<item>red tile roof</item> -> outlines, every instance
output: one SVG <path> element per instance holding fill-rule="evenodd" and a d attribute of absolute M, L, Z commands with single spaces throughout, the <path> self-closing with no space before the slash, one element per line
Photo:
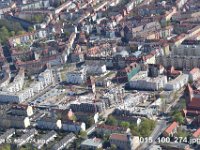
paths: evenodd
<path fill-rule="evenodd" d="M 173 75 L 180 75 L 181 73 L 182 72 L 178 70 L 174 70 L 176 69 L 172 66 L 169 71 L 170 74 Z"/>
<path fill-rule="evenodd" d="M 190 114 L 188 115 L 193 115 L 197 116 L 200 115 L 200 111 L 199 110 L 195 110 L 187 109 L 187 115 Z"/>
<path fill-rule="evenodd" d="M 193 137 L 197 138 L 198 137 L 200 136 L 200 128 L 193 133 Z"/>
<path fill-rule="evenodd" d="M 199 68 L 193 68 L 190 72 L 190 74 L 195 74 L 193 73 L 199 72 Z"/>
<path fill-rule="evenodd" d="M 193 97 L 191 100 L 191 101 L 188 105 L 188 107 L 191 107 L 200 108 L 200 98 Z"/>
<path fill-rule="evenodd" d="M 113 133 L 112 135 L 111 133 L 110 139 L 113 140 L 125 141 L 129 140 L 128 139 L 126 134 L 121 134 Z"/>
<path fill-rule="evenodd" d="M 166 130 L 164 131 L 169 134 L 176 128 L 177 128 L 178 124 L 178 123 L 174 121 L 170 126 L 168 126 Z"/>

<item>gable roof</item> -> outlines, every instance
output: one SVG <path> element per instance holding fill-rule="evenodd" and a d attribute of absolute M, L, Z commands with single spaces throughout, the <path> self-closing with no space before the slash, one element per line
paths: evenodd
<path fill-rule="evenodd" d="M 166 133 L 170 134 L 178 125 L 178 123 L 174 121 L 170 126 L 169 125 L 165 131 Z"/>
<path fill-rule="evenodd" d="M 198 137 L 200 136 L 200 128 L 198 129 L 193 133 L 193 137 L 197 138 Z"/>
<path fill-rule="evenodd" d="M 112 135 L 111 133 L 110 139 L 122 141 L 128 141 L 128 138 L 126 134 L 121 134 L 113 133 Z"/>

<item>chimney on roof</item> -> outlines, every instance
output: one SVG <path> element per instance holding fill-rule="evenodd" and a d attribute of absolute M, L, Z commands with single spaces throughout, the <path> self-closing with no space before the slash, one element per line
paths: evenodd
<path fill-rule="evenodd" d="M 189 102 L 191 102 L 193 97 L 193 90 L 191 86 L 189 85 L 191 84 L 188 84 L 186 90 L 188 93 L 189 98 Z"/>

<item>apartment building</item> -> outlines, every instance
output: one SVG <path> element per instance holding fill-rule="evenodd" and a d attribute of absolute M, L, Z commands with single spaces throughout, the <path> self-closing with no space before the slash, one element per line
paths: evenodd
<path fill-rule="evenodd" d="M 0 117 L 0 121 L 1 119 L 0 123 L 0 127 L 3 128 L 26 128 L 30 126 L 30 121 L 28 117 L 20 116 L 7 115 L 3 115 L 1 116 Z"/>
<path fill-rule="evenodd" d="M 132 77 L 138 73 L 141 69 L 140 65 L 136 63 L 131 63 L 131 64 L 123 69 L 119 70 L 117 73 L 116 77 L 113 79 L 117 82 L 125 82 L 130 81 Z"/>
<path fill-rule="evenodd" d="M 10 110 L 10 113 L 14 115 L 21 116 L 25 116 L 29 117 L 33 115 L 33 110 L 32 106 L 25 105 L 19 104 L 17 105 L 13 105 Z"/>
<path fill-rule="evenodd" d="M 22 90 L 24 83 L 24 81 L 25 73 L 23 68 L 19 68 L 21 69 L 19 70 L 17 75 L 15 77 L 13 81 L 13 83 L 12 81 L 9 85 L 8 83 L 8 86 L 5 87 L 1 90 L 4 91 L 14 93 L 19 91 Z"/>
<path fill-rule="evenodd" d="M 0 144 L 5 143 L 15 134 L 15 129 L 11 128 L 13 129 L 8 129 L 6 132 L 1 135 L 0 136 Z"/>
<path fill-rule="evenodd" d="M 9 71 L 8 70 L 4 70 L 0 72 L 0 88 L 4 88 L 4 87 L 8 86 L 8 85 L 10 82 L 11 76 Z"/>
<path fill-rule="evenodd" d="M 193 68 L 189 73 L 189 80 L 191 81 L 195 81 L 199 79 L 200 77 L 200 69 L 198 68 Z"/>
<path fill-rule="evenodd" d="M 103 144 L 102 140 L 97 138 L 92 138 L 94 139 L 88 139 L 84 140 L 81 144 L 81 148 L 82 150 L 86 150 L 90 149 L 91 150 L 95 150 L 101 148 L 102 148 Z"/>
<path fill-rule="evenodd" d="M 183 87 L 188 83 L 189 79 L 189 75 L 187 74 L 182 74 L 180 75 L 174 79 L 170 81 L 166 84 L 164 88 L 165 90 L 174 91 L 181 89 Z"/>
<path fill-rule="evenodd" d="M 38 81 L 43 83 L 43 86 L 46 87 L 51 84 L 53 83 L 53 77 L 52 70 L 50 69 L 46 69 L 44 72 L 40 73 L 38 77 Z"/>
<path fill-rule="evenodd" d="M 54 138 L 57 137 L 57 133 L 53 130 L 47 133 L 37 140 L 36 145 L 37 148 L 40 149 L 46 144 L 48 144 L 50 142 L 54 141 Z"/>
<path fill-rule="evenodd" d="M 65 120 L 63 121 L 62 122 L 62 130 L 64 131 L 68 131 L 78 133 L 81 131 L 85 131 L 86 129 L 86 124 L 82 122 L 83 123 L 79 122 L 74 122 L 69 120 Z"/>
<path fill-rule="evenodd" d="M 109 139 L 111 144 L 112 146 L 112 144 L 117 146 L 118 149 L 129 150 L 136 150 L 140 144 L 139 139 L 139 137 L 132 137 L 131 135 L 127 134 L 120 134 L 114 133 L 112 134 L 111 134 Z"/>
<path fill-rule="evenodd" d="M 51 149 L 52 150 L 61 150 L 68 145 L 73 142 L 76 138 L 76 136 L 72 133 L 70 133 L 67 135 L 62 139 L 60 139 L 62 140 L 58 142 L 54 145 L 53 146 Z"/>
<path fill-rule="evenodd" d="M 67 83 L 76 84 L 82 84 L 86 82 L 86 73 L 85 69 L 83 69 L 79 71 L 71 72 L 67 73 L 66 77 L 66 81 Z"/>
<path fill-rule="evenodd" d="M 51 117 L 43 116 L 45 117 L 41 118 L 38 120 L 36 122 L 37 126 L 36 124 L 37 128 L 41 129 L 56 130 L 61 129 L 62 125 L 61 120 L 57 119 L 55 119 Z"/>
<path fill-rule="evenodd" d="M 141 71 L 132 78 L 130 82 L 129 80 L 129 87 L 133 89 L 138 89 L 138 90 L 142 89 L 143 91 L 143 89 L 148 90 L 158 90 L 164 88 L 167 83 L 167 77 L 163 75 L 160 75 L 156 77 L 149 77 L 147 76 L 147 72 L 145 71 Z"/>
<path fill-rule="evenodd" d="M 200 68 L 200 56 L 182 56 L 172 55 L 170 56 L 157 56 L 156 59 L 156 64 L 160 64 L 164 66 L 166 68 L 170 68 L 168 67 L 174 66 L 176 68 L 185 70 L 189 71 L 194 68 L 196 68 L 194 67 Z"/>
<path fill-rule="evenodd" d="M 25 132 L 22 136 L 15 139 L 14 138 L 14 142 L 18 145 L 16 146 L 20 147 L 24 145 L 30 141 L 35 135 L 36 133 L 37 135 L 37 130 L 35 129 L 30 129 L 32 130 L 28 130 L 26 134 Z"/>
<path fill-rule="evenodd" d="M 20 103 L 24 101 L 25 100 L 22 94 L 18 94 L 9 92 L 0 91 L 0 102 L 9 103 Z"/>
<path fill-rule="evenodd" d="M 92 101 L 87 101 L 83 102 L 79 103 L 81 102 L 75 102 L 71 104 L 70 103 L 70 107 L 73 111 L 74 112 L 80 112 L 78 111 L 83 112 L 94 112 L 92 113 L 97 112 L 102 112 L 104 111 L 106 107 L 104 102 L 100 101 L 96 101 L 95 103 Z"/>
<path fill-rule="evenodd" d="M 177 56 L 175 55 L 182 56 L 200 56 L 200 50 L 199 52 L 200 45 L 191 45 L 181 44 L 181 45 L 177 47 L 173 47 L 171 53 L 171 54 Z"/>
<path fill-rule="evenodd" d="M 91 61 L 93 62 L 87 62 L 86 65 L 86 70 L 88 71 L 86 71 L 88 75 L 98 75 L 106 73 L 107 69 L 106 70 L 106 66 L 107 65 L 103 64 L 97 62 Z"/>

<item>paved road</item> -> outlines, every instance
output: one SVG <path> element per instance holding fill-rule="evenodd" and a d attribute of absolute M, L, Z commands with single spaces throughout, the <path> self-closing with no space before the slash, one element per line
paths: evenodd
<path fill-rule="evenodd" d="M 158 119 L 157 124 L 154 130 L 150 136 L 148 136 L 152 138 L 152 142 L 150 143 L 147 142 L 142 144 L 142 147 L 141 145 L 140 150 L 147 150 L 147 148 L 151 146 L 162 133 L 166 128 L 167 126 L 167 122 L 164 120 L 159 120 Z"/>
<path fill-rule="evenodd" d="M 179 101 L 181 96 L 182 96 L 184 89 L 185 88 L 181 89 L 181 90 L 177 92 L 178 97 L 177 97 L 175 101 L 174 99 L 174 102 L 170 104 L 168 108 L 167 108 L 165 112 L 168 113 L 172 110 L 170 109 L 175 106 L 176 104 L 177 106 L 178 101 Z"/>

